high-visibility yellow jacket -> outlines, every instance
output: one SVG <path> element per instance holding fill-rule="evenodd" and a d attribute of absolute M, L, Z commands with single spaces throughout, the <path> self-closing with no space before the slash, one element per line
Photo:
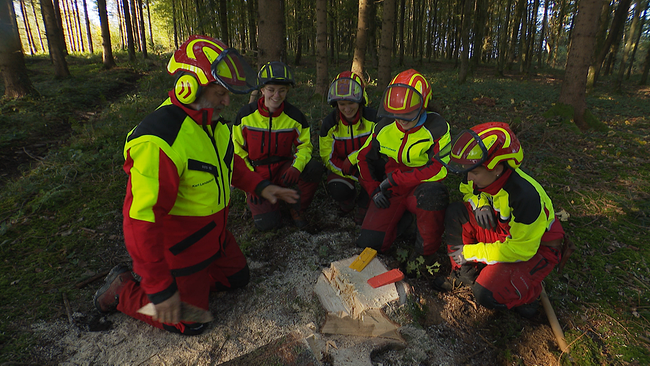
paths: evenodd
<path fill-rule="evenodd" d="M 354 176 L 350 176 L 344 175 L 341 171 L 341 167 L 344 161 L 348 158 L 352 164 L 356 164 L 358 152 L 370 135 L 376 122 L 376 111 L 371 108 L 360 106 L 359 112 L 354 120 L 349 122 L 340 113 L 338 108 L 331 112 L 323 121 L 319 138 L 319 151 L 321 159 L 328 169 L 340 176 L 355 180 L 358 179 Z"/>
<path fill-rule="evenodd" d="M 211 122 L 212 109 L 192 110 L 177 101 L 170 91 L 170 97 L 136 127 L 128 133 L 124 150 L 124 170 L 129 176 L 125 201 L 123 206 L 125 244 L 133 260 L 133 270 L 142 277 L 141 285 L 154 304 L 164 300 L 176 291 L 175 277 L 191 274 L 205 268 L 215 259 L 220 256 L 224 240 L 231 184 L 246 191 L 253 191 L 263 180 L 259 175 L 249 171 L 242 160 L 235 155 L 228 126 L 220 121 Z"/>
<path fill-rule="evenodd" d="M 446 178 L 447 170 L 441 163 L 434 159 L 435 154 L 443 147 L 451 142 L 450 127 L 443 117 L 436 113 L 428 113 L 423 124 L 404 131 L 400 124 L 390 119 L 383 119 L 375 126 L 371 138 L 367 139 L 358 156 L 358 163 L 360 174 L 360 182 L 371 196 L 382 180 L 388 176 L 394 187 L 390 189 L 395 194 L 405 194 L 422 182 L 440 181 Z"/>
<path fill-rule="evenodd" d="M 282 165 L 287 161 L 291 161 L 292 166 L 302 172 L 306 164 L 310 161 L 313 147 L 311 141 L 310 125 L 300 110 L 286 101 L 271 115 L 264 104 L 264 97 L 245 106 L 238 112 L 233 127 L 233 139 L 235 146 L 235 153 L 243 159 L 251 171 L 257 171 L 266 178 L 270 178 L 274 174 L 270 171 Z"/>
<path fill-rule="evenodd" d="M 473 186 L 473 182 L 465 180 L 460 185 L 460 190 L 464 197 L 464 201 L 470 203 L 473 209 L 485 206 L 492 206 L 498 218 L 498 225 L 497 230 L 502 234 L 503 240 L 490 243 L 480 243 L 464 246 L 463 253 L 466 259 L 491 264 L 502 262 L 510 262 L 527 261 L 537 253 L 543 235 L 551 226 L 556 218 L 551 200 L 540 184 L 522 170 L 518 168 L 508 170 L 491 185 L 483 189 L 478 189 Z"/>

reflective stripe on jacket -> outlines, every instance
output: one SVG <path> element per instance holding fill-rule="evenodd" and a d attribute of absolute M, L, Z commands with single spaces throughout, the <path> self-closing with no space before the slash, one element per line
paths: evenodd
<path fill-rule="evenodd" d="M 440 181 L 446 178 L 447 170 L 441 163 L 434 159 L 435 154 L 443 147 L 451 142 L 450 128 L 448 123 L 438 113 L 428 113 L 424 124 L 404 131 L 396 121 L 385 119 L 376 124 L 371 138 L 367 139 L 359 154 L 359 160 L 360 182 L 370 195 L 376 189 L 384 178 L 389 175 L 394 187 L 390 189 L 396 194 L 404 194 L 422 182 Z"/>
<path fill-rule="evenodd" d="M 171 92 L 170 97 L 128 134 L 124 150 L 125 163 L 123 168 L 129 177 L 124 205 L 124 225 L 125 243 L 133 261 L 134 271 L 142 277 L 141 284 L 146 293 L 153 297 L 173 294 L 175 287 L 174 277 L 195 273 L 204 268 L 219 255 L 224 238 L 231 184 L 246 191 L 253 191 L 263 178 L 249 171 L 242 160 L 235 155 L 228 127 L 220 121 L 211 122 L 211 109 L 194 111 L 176 101 Z"/>
<path fill-rule="evenodd" d="M 340 111 L 336 109 L 329 114 L 323 121 L 319 138 L 319 151 L 321 159 L 327 168 L 332 172 L 340 176 L 352 179 L 356 181 L 358 177 L 344 175 L 341 171 L 341 167 L 345 159 L 349 157 L 351 163 L 356 165 L 358 152 L 370 135 L 376 122 L 376 112 L 374 109 L 360 106 L 359 112 L 357 118 L 354 122 L 348 122 L 340 115 Z"/>
<path fill-rule="evenodd" d="M 485 243 L 464 246 L 463 254 L 467 260 L 472 260 L 492 264 L 500 262 L 510 262 L 527 261 L 537 253 L 542 237 L 554 222 L 555 216 L 552 202 L 540 184 L 520 169 L 509 169 L 506 176 L 482 190 L 475 189 L 472 181 L 460 183 L 460 190 L 464 197 L 464 201 L 469 202 L 473 208 L 489 205 L 494 209 L 498 219 L 498 228 L 506 238 L 503 242 Z"/>
<path fill-rule="evenodd" d="M 284 157 L 293 162 L 292 166 L 302 172 L 305 166 L 311 159 L 312 149 L 311 136 L 309 123 L 300 110 L 286 101 L 271 116 L 264 104 L 264 97 L 240 109 L 237 115 L 233 127 L 233 139 L 235 146 L 235 153 L 245 161 L 251 171 L 255 170 L 253 162 L 264 161 L 273 157 Z"/>

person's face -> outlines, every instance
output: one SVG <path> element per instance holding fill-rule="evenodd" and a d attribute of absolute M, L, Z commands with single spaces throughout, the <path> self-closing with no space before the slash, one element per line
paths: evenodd
<path fill-rule="evenodd" d="M 214 110 L 212 119 L 214 120 L 218 119 L 223 109 L 230 104 L 230 98 L 229 91 L 222 86 L 214 83 L 205 86 L 197 102 L 198 108 L 196 109 L 201 109 L 205 108 L 208 109 L 212 108 Z"/>
<path fill-rule="evenodd" d="M 482 166 L 477 167 L 467 173 L 467 180 L 473 182 L 475 187 L 481 189 L 486 187 L 493 183 L 500 176 L 503 171 L 503 165 L 499 165 L 494 169 L 489 171 L 486 167 Z"/>
<path fill-rule="evenodd" d="M 276 85 L 270 84 L 264 86 L 261 90 L 264 100 L 265 105 L 271 113 L 275 112 L 285 100 L 288 92 L 289 91 L 289 87 L 285 85 Z"/>
<path fill-rule="evenodd" d="M 359 109 L 360 105 L 359 103 L 348 101 L 337 101 L 337 104 L 338 108 L 343 115 L 346 119 L 351 120 L 355 117 Z"/>
<path fill-rule="evenodd" d="M 412 113 L 404 115 L 404 119 L 395 119 L 396 123 L 399 123 L 403 130 L 408 130 L 416 126 L 420 119 L 415 117 L 419 117 L 420 111 L 413 111 Z M 410 119 L 414 119 L 410 121 L 409 122 Z"/>

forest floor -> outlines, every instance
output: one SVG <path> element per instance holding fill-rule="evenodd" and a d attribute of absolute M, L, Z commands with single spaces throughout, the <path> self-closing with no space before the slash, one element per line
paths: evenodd
<path fill-rule="evenodd" d="M 361 227 L 353 223 L 351 214 L 342 215 L 321 184 L 307 215 L 309 224 L 303 231 L 295 228 L 285 213 L 283 228 L 265 234 L 255 230 L 242 193 L 234 189 L 229 218 L 229 228 L 247 256 L 251 272 L 251 283 L 244 288 L 229 292 L 212 294 L 210 309 L 215 318 L 201 336 L 183 337 L 160 330 L 121 314 L 101 315 L 92 306 L 92 294 L 104 281 L 100 279 L 75 290 L 73 285 L 119 263 L 131 264 L 122 239 L 120 201 L 102 209 L 102 223 L 92 226 L 85 224 L 74 232 L 92 245 L 90 257 L 64 251 L 59 268 L 74 265 L 76 274 L 68 278 L 65 292 L 45 283 L 38 285 L 53 303 L 38 305 L 48 307 L 49 314 L 39 321 L 30 316 L 2 329 L 29 335 L 37 340 L 25 358 L 18 360 L 9 356 L 10 364 L 49 365 L 217 365 L 229 361 L 235 363 L 245 355 L 289 334 L 314 335 L 339 350 L 364 341 L 359 338 L 319 334 L 325 319 L 324 311 L 313 290 L 321 270 L 335 261 L 355 256 L 362 251 L 354 246 Z M 549 292 L 560 322 L 573 335 L 566 340 L 582 345 L 578 353 L 561 353 L 543 310 L 531 319 L 525 319 L 513 312 L 488 310 L 477 304 L 470 290 L 466 288 L 447 293 L 439 293 L 430 287 L 434 278 L 449 273 L 449 259 L 442 249 L 437 253 L 440 272 L 405 280 L 410 293 L 405 304 L 391 303 L 383 309 L 389 318 L 401 326 L 400 332 L 407 343 L 402 347 L 373 349 L 371 357 L 373 365 L 535 365 L 584 364 L 579 360 L 588 359 L 588 364 L 642 364 L 634 357 L 622 356 L 607 342 L 614 338 L 629 342 L 633 335 L 615 314 L 620 305 L 613 305 L 613 312 L 581 297 L 592 289 L 586 284 L 555 273 L 548 278 L 554 283 Z M 46 155 L 56 149 L 77 149 L 74 134 L 87 135 L 87 131 L 68 129 L 62 122 L 59 135 L 43 134 L 3 151 L 0 175 L 4 181 L 49 164 Z M 459 108 L 476 120 L 484 120 L 495 113 L 494 106 L 484 105 L 476 98 L 462 106 L 444 107 L 447 113 L 460 120 Z M 377 256 L 389 269 L 400 267 L 398 252 L 411 249 L 416 234 L 411 230 L 397 240 L 390 252 Z M 113 166 L 103 171 L 101 181 L 124 191 L 125 178 L 117 150 Z M 62 239 L 71 233 L 73 222 L 85 220 L 74 216 L 49 234 Z M 134 83 L 112 92 L 113 101 L 138 92 Z M 4 254 L 7 240 L 25 240 L 25 235 L 2 231 L 8 239 L 0 244 L 0 252 Z M 14 272 L 50 270 L 44 264 L 24 268 L 14 263 Z M 512 106 L 506 103 L 506 116 L 516 112 L 517 106 L 533 108 L 534 100 Z M 550 75 L 526 82 L 557 85 L 558 79 Z M 56 208 L 48 208 L 37 219 L 55 221 Z M 536 131 L 519 120 L 518 127 L 524 136 L 531 136 Z M 10 267 L 9 261 L 21 252 L 11 248 L 3 258 L 6 268 Z M 581 146 L 581 137 L 567 131 L 566 140 Z M 536 139 L 535 144 L 549 144 L 544 133 Z M 90 121 L 103 112 L 87 112 Z M 455 190 L 457 180 L 451 179 L 449 190 Z M 542 159 L 536 156 L 531 164 L 534 168 Z M 545 124 L 539 115 L 531 122 Z M 71 140 L 61 142 L 61 136 L 71 136 Z M 645 305 L 645 291 L 638 302 Z M 139 107 L 141 116 L 149 108 Z M 31 161 L 30 169 L 25 168 L 25 161 Z M 12 221 L 17 233 L 19 224 Z M 640 357 L 648 357 L 645 349 Z M 102 149 L 92 148 L 99 155 Z"/>

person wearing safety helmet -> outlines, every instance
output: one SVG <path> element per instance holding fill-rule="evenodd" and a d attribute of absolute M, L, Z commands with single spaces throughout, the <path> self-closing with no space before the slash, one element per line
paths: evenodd
<path fill-rule="evenodd" d="M 339 205 L 341 211 L 344 215 L 354 209 L 356 192 L 355 183 L 358 179 L 357 157 L 359 150 L 371 133 L 376 121 L 376 110 L 367 106 L 368 100 L 363 81 L 358 75 L 350 71 L 346 71 L 337 75 L 329 87 L 327 101 L 334 109 L 322 122 L 319 140 L 320 157 L 329 171 L 327 178 L 327 190 L 329 194 Z M 356 198 L 356 211 L 353 220 L 358 224 L 362 224 L 369 202 L 368 193 L 362 188 Z"/>
<path fill-rule="evenodd" d="M 231 233 L 226 229 L 231 184 L 245 191 L 252 191 L 270 201 L 284 200 L 295 203 L 299 195 L 293 190 L 279 187 L 247 169 L 245 162 L 235 154 L 228 126 L 220 117 L 221 111 L 230 104 L 229 93 L 248 93 L 256 87 L 254 72 L 237 52 L 216 39 L 193 35 L 173 55 L 167 67 L 168 72 L 176 76 L 174 88 L 164 102 L 128 133 L 124 150 L 124 169 L 128 176 L 127 190 L 123 209 L 124 219 L 123 224 L 125 244 L 133 262 L 133 270 L 142 279 L 137 282 L 127 266 L 119 264 L 110 271 L 103 286 L 95 293 L 94 304 L 103 313 L 118 311 L 159 328 L 185 335 L 201 334 L 206 324 L 190 321 L 182 316 L 183 302 L 208 311 L 210 291 L 236 289 L 249 282 L 249 270 L 245 258 Z M 142 314 L 137 311 L 152 302 L 156 313 L 152 316 Z"/>
<path fill-rule="evenodd" d="M 290 206 L 290 211 L 294 224 L 299 228 L 304 228 L 307 224 L 304 214 L 312 200 L 323 172 L 323 166 L 318 162 L 311 159 L 313 149 L 309 122 L 300 110 L 285 99 L 291 87 L 295 85 L 293 74 L 288 66 L 276 60 L 265 64 L 258 73 L 258 82 L 261 87 L 262 97 L 257 101 L 242 107 L 237 114 L 233 127 L 234 152 L 245 161 L 249 169 L 258 173 L 264 178 L 284 187 L 297 187 L 300 195 L 299 202 Z M 256 228 L 261 231 L 266 231 L 280 226 L 282 222 L 279 203 L 269 201 L 251 191 L 247 196 L 247 204 L 251 211 Z"/>
<path fill-rule="evenodd" d="M 471 286 L 478 303 L 490 309 L 514 309 L 523 316 L 530 317 L 536 313 L 543 280 L 560 261 L 564 234 L 561 223 L 556 219 L 552 201 L 540 184 L 519 168 L 524 158 L 523 148 L 507 123 L 491 122 L 478 125 L 460 133 L 448 147 L 441 150 L 436 157 L 449 171 L 463 175 L 460 191 L 464 201 L 450 204 L 445 218 L 447 247 L 451 261 L 452 271 L 449 277 L 437 277 L 432 286 L 439 291 L 448 291 L 463 285 Z"/>
<path fill-rule="evenodd" d="M 441 163 L 433 159 L 434 155 L 451 141 L 449 125 L 440 114 L 427 111 L 432 97 L 431 87 L 425 77 L 415 70 L 411 69 L 399 73 L 386 88 L 378 115 L 381 119 L 358 154 L 360 177 L 359 181 L 372 198 L 357 241 L 359 247 L 369 247 L 385 253 L 392 245 L 397 235 L 397 227 L 404 214 L 410 218 L 409 212 L 416 216 L 417 232 L 415 247 L 406 264 L 407 275 L 416 275 L 424 266 L 417 268 L 417 262 L 425 265 L 432 264 L 434 255 L 441 245 L 445 211 L 449 201 L 448 190 L 442 182 L 446 177 L 447 171 Z"/>

